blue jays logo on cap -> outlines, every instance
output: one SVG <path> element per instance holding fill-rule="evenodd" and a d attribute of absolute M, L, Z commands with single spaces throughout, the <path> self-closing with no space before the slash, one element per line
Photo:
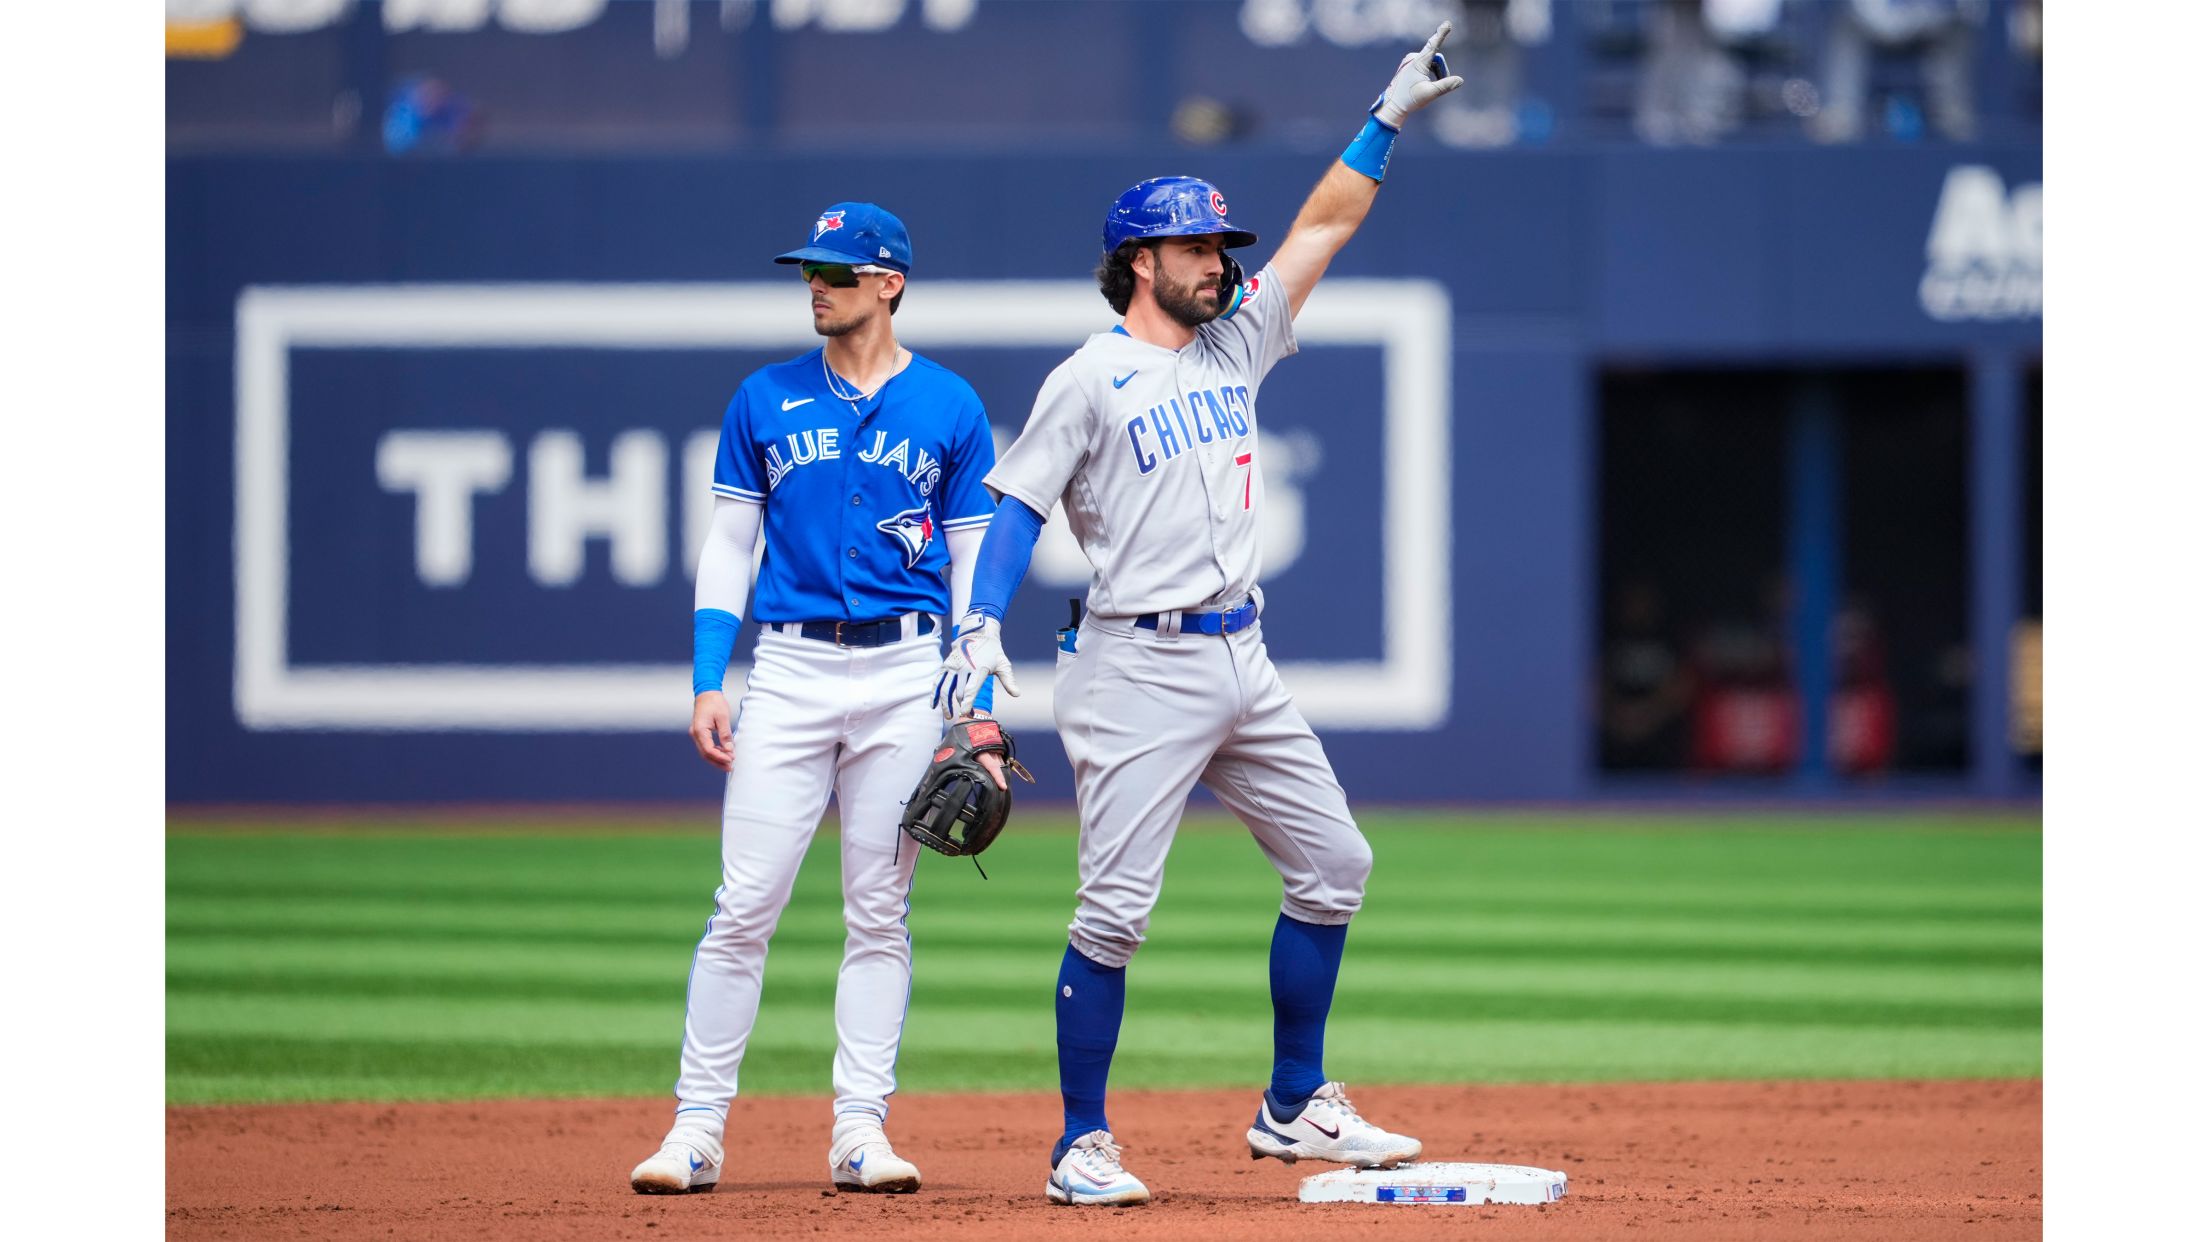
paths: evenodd
<path fill-rule="evenodd" d="M 894 214 L 874 204 L 859 202 L 838 203 L 819 213 L 811 229 L 808 245 L 776 257 L 775 262 L 785 264 L 809 262 L 845 264 L 870 264 L 903 273 L 910 272 L 912 257 L 910 238 L 904 225 Z"/>
<path fill-rule="evenodd" d="M 932 542 L 934 527 L 930 508 L 924 505 L 916 508 L 903 511 L 877 523 L 877 529 L 895 538 L 904 547 L 907 569 L 915 567 Z"/>

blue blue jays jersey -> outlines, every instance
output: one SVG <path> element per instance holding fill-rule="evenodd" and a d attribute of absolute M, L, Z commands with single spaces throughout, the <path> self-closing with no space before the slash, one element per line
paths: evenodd
<path fill-rule="evenodd" d="M 996 505 L 981 481 L 995 463 L 994 443 L 981 401 L 966 380 L 918 354 L 867 401 L 855 403 L 838 396 L 829 384 L 821 349 L 762 369 L 744 380 L 724 416 L 713 481 L 714 494 L 763 505 L 765 550 L 753 606 L 753 620 L 774 623 L 822 620 L 873 620 L 911 612 L 948 613 L 946 531 L 987 526 Z"/>

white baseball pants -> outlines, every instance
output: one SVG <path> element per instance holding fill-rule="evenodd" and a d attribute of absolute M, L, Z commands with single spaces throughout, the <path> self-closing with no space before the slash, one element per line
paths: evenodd
<path fill-rule="evenodd" d="M 844 648 L 762 627 L 735 723 L 734 760 L 723 803 L 723 877 L 712 916 L 694 958 L 677 1090 L 679 1110 L 712 1109 L 716 1128 L 737 1092 L 739 1067 L 757 1015 L 768 945 L 832 790 L 841 809 L 841 854 L 846 942 L 835 993 L 837 1047 L 832 1074 L 835 1113 L 885 1117 L 910 989 L 911 951 L 905 920 L 918 845 L 898 827 L 903 807 L 928 764 L 943 723 L 928 701 L 941 658 L 936 635 L 917 636 L 876 648 Z"/>
<path fill-rule="evenodd" d="M 1346 923 L 1360 907 L 1373 859 L 1321 745 L 1285 690 L 1263 645 L 1261 623 L 1227 636 L 1177 632 L 1177 615 L 1168 613 L 1167 634 L 1140 629 L 1125 619 L 1089 617 L 1082 623 L 1074 652 L 1058 654 L 1055 718 L 1074 771 L 1080 815 L 1078 907 L 1069 931 L 1073 947 L 1103 966 L 1124 967 L 1139 946 L 1161 889 L 1165 859 L 1192 788 L 1199 780 L 1242 820 L 1283 879 L 1283 913 L 1319 926 Z"/>

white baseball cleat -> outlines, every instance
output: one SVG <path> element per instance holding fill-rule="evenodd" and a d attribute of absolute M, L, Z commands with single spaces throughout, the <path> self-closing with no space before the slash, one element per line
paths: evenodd
<path fill-rule="evenodd" d="M 1268 1089 L 1247 1135 L 1252 1160 L 1273 1157 L 1288 1163 L 1306 1159 L 1340 1162 L 1363 1168 L 1390 1169 L 1419 1157 L 1423 1147 L 1418 1139 L 1385 1131 L 1359 1116 L 1340 1083 L 1330 1082 L 1321 1087 L 1300 1109 L 1278 1109 Z"/>
<path fill-rule="evenodd" d="M 1106 1130 L 1094 1130 L 1077 1139 L 1055 1166 L 1046 1185 L 1046 1194 L 1051 1202 L 1066 1205 L 1131 1205 L 1148 1203 L 1151 1194 L 1142 1182 L 1124 1169 L 1120 1162 L 1121 1148 Z"/>
<path fill-rule="evenodd" d="M 710 1136 L 685 1132 L 681 1136 L 670 1135 L 658 1152 L 638 1165 L 631 1173 L 632 1190 L 641 1194 L 671 1194 L 711 1192 L 719 1180 L 723 1158 L 722 1144 Z"/>
<path fill-rule="evenodd" d="M 921 1179 L 918 1167 L 896 1155 L 881 1127 L 869 1124 L 844 1128 L 832 1144 L 829 1160 L 833 1182 L 837 1189 L 877 1193 L 912 1193 L 920 1187 Z"/>

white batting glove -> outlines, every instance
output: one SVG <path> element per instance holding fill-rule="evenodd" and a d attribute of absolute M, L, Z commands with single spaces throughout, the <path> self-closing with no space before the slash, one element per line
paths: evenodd
<path fill-rule="evenodd" d="M 1394 77 L 1370 110 L 1385 125 L 1400 131 L 1407 116 L 1463 85 L 1463 77 L 1449 75 L 1445 60 L 1438 50 L 1453 28 L 1451 22 L 1443 21 L 1434 34 L 1420 50 L 1407 55 L 1400 61 Z"/>
<path fill-rule="evenodd" d="M 995 617 L 969 612 L 954 635 L 941 668 L 932 702 L 949 721 L 968 715 L 984 681 L 993 675 L 1002 690 L 1016 697 L 1020 694 L 1001 640 L 1001 624 Z"/>

